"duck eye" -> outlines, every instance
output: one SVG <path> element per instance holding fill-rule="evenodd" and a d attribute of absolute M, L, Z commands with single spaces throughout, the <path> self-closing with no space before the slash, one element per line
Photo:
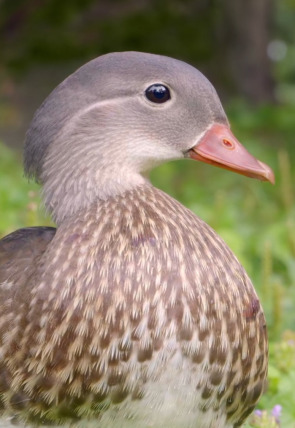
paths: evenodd
<path fill-rule="evenodd" d="M 170 96 L 170 92 L 168 88 L 162 84 L 153 84 L 146 89 L 145 94 L 148 100 L 154 103 L 159 103 L 157 104 L 163 103 L 167 101 L 171 98 Z"/>

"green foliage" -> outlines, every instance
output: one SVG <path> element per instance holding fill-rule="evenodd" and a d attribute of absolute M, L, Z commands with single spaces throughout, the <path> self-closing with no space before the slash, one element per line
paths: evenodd
<path fill-rule="evenodd" d="M 274 169 L 276 176 L 276 185 L 272 186 L 268 183 L 263 183 L 203 164 L 185 160 L 164 165 L 152 172 L 153 183 L 182 202 L 213 227 L 221 235 L 241 261 L 252 279 L 259 294 L 266 313 L 270 342 L 269 386 L 266 395 L 261 399 L 260 408 L 265 410 L 249 419 L 248 428 L 279 427 L 272 414 L 275 405 L 282 405 L 281 426 L 285 428 L 295 428 L 295 397 L 294 393 L 295 375 L 295 332 L 295 206 L 295 172 L 291 167 L 294 163 L 293 139 L 295 128 L 294 121 L 295 107 L 271 107 L 267 106 L 252 110 L 237 101 L 229 106 L 228 110 L 235 134 L 246 147 L 256 156 Z M 0 160 L 0 235 L 23 226 L 49 224 L 49 220 L 36 207 L 39 202 L 37 187 L 34 183 L 29 183 L 22 175 L 22 170 L 19 158 L 2 145 Z"/>
<path fill-rule="evenodd" d="M 39 204 L 40 202 L 38 186 L 34 183 L 30 183 L 24 178 L 22 170 L 21 161 L 19 157 L 5 146 L 0 143 L 0 169 L 1 173 L 0 178 L 0 236 L 8 233 L 18 228 L 28 226 L 49 224 Z"/>

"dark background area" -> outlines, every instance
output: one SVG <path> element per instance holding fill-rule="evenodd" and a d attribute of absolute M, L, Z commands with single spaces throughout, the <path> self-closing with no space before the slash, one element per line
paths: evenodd
<path fill-rule="evenodd" d="M 0 5 L 0 136 L 8 145 L 19 146 L 22 142 L 25 131 L 34 111 L 46 95 L 62 80 L 79 66 L 92 58 L 111 51 L 136 50 L 162 54 L 179 58 L 191 63 L 205 73 L 216 87 L 223 101 L 239 97 L 253 104 L 284 102 L 290 85 L 295 83 L 295 53 L 293 44 L 295 39 L 295 0 L 289 0 L 130 0 L 103 0 L 1 0 Z"/>

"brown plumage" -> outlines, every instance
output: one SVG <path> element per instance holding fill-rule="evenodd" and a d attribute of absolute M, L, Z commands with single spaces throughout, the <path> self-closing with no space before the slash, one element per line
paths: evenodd
<path fill-rule="evenodd" d="M 29 228 L 14 232 L 0 241 L 0 415 L 18 423 L 37 426 L 69 424 L 87 426 L 91 421 L 100 428 L 114 427 L 222 428 L 239 427 L 254 407 L 263 390 L 267 372 L 267 338 L 265 320 L 258 298 L 247 275 L 231 251 L 209 226 L 172 198 L 154 187 L 145 179 L 129 178 L 134 168 L 126 170 L 126 180 L 130 184 L 121 191 L 114 191 L 114 168 L 109 167 L 110 187 L 104 187 L 100 196 L 89 193 L 89 171 L 85 170 L 85 200 L 78 202 L 70 187 L 63 181 L 64 203 L 62 211 L 54 200 L 54 186 L 49 173 L 62 158 L 47 146 L 58 148 L 58 137 L 50 135 L 51 143 L 41 139 L 45 154 L 41 152 L 29 132 L 27 143 L 27 170 L 35 169 L 45 189 L 45 201 L 58 223 L 58 228 Z M 140 64 L 148 61 L 160 66 L 164 60 L 176 67 L 190 67 L 171 59 L 144 54 L 126 53 L 119 55 L 122 62 L 132 59 L 131 70 L 139 55 Z M 184 154 L 193 146 L 195 158 L 198 139 L 204 144 L 202 125 L 194 142 L 183 150 Z M 247 174 L 270 178 L 268 168 L 259 162 L 259 170 Z M 38 112 L 30 132 L 36 132 L 36 122 L 52 112 L 45 105 L 44 116 Z M 98 168 L 103 171 L 102 178 L 107 172 L 97 158 Z M 67 175 L 70 162 L 64 165 L 63 178 Z M 212 88 L 206 80 L 209 89 L 204 98 L 212 96 Z M 77 148 L 83 165 L 82 149 Z M 57 135 L 68 138 L 64 130 Z M 100 66 L 107 56 L 97 60 Z M 143 81 L 154 82 L 144 76 Z M 84 122 L 84 129 L 91 122 Z M 219 104 L 217 110 L 223 116 Z M 69 175 L 69 183 L 75 178 Z"/>

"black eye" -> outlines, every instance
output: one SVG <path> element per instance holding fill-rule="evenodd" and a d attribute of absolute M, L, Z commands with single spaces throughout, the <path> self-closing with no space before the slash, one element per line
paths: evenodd
<path fill-rule="evenodd" d="M 145 94 L 148 100 L 155 103 L 163 103 L 169 100 L 170 98 L 170 92 L 168 88 L 162 84 L 153 84 L 146 89 Z"/>

